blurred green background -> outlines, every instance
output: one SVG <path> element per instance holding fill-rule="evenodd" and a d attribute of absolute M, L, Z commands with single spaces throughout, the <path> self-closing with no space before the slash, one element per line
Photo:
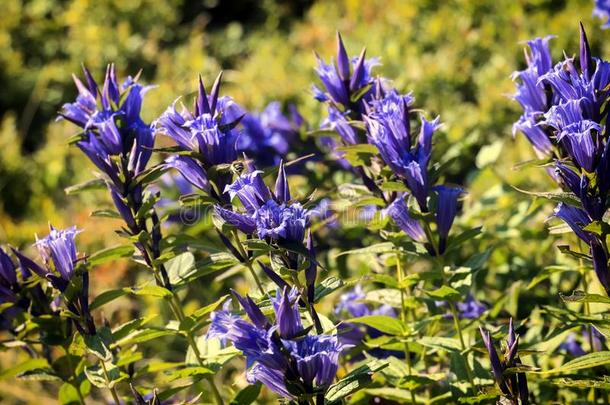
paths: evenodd
<path fill-rule="evenodd" d="M 528 190 L 549 190 L 555 187 L 540 168 L 515 169 L 516 163 L 535 158 L 531 148 L 520 134 L 513 141 L 510 129 L 520 110 L 510 97 L 514 90 L 510 73 L 523 67 L 523 41 L 536 36 L 557 35 L 551 46 L 555 60 L 578 49 L 578 20 L 586 26 L 594 54 L 608 57 L 610 45 L 599 21 L 591 18 L 592 0 L 471 0 L 263 1 L 213 0 L 2 0 L 0 7 L 0 183 L 0 241 L 27 248 L 36 234 L 45 234 L 49 222 L 59 227 L 75 225 L 85 230 L 78 239 L 80 252 L 90 252 L 115 243 L 118 221 L 90 217 L 91 211 L 109 203 L 104 192 L 66 196 L 63 188 L 92 178 L 93 167 L 77 149 L 66 145 L 74 126 L 56 120 L 56 113 L 64 102 L 73 100 L 77 93 L 70 77 L 84 64 L 100 79 L 107 63 L 114 62 L 121 78 L 142 69 L 143 82 L 158 85 L 146 98 L 143 115 L 152 122 L 176 97 L 193 92 L 199 73 L 209 84 L 221 69 L 225 71 L 224 93 L 249 109 L 260 110 L 271 100 L 296 103 L 311 127 L 317 127 L 325 111 L 311 96 L 310 86 L 314 79 L 315 51 L 327 60 L 335 51 L 335 31 L 340 30 L 349 52 L 356 55 L 364 45 L 369 56 L 382 57 L 376 73 L 393 79 L 398 90 L 415 92 L 416 106 L 441 117 L 445 127 L 436 140 L 436 151 L 443 161 L 451 161 L 449 181 L 465 185 L 469 192 L 461 222 L 463 226 L 484 225 L 486 239 L 480 246 L 494 246 L 484 284 L 495 287 L 485 299 L 504 305 L 511 313 L 528 315 L 535 305 L 546 302 L 559 289 L 568 289 L 573 278 L 541 288 L 528 289 L 522 280 L 531 280 L 544 266 L 565 261 L 552 246 L 557 239 L 549 238 L 545 223 L 553 207 L 514 190 L 513 186 Z M 115 263 L 112 268 L 97 270 L 92 295 L 110 285 L 123 274 Z"/>

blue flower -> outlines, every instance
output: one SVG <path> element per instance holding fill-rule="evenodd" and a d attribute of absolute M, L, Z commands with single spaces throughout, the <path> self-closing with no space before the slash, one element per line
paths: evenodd
<path fill-rule="evenodd" d="M 459 317 L 467 319 L 479 319 L 482 314 L 488 309 L 486 305 L 477 300 L 470 294 L 469 294 L 464 302 L 457 302 L 457 308 L 459 312 Z"/>
<path fill-rule="evenodd" d="M 391 91 L 385 99 L 378 102 L 377 107 L 365 120 L 367 125 L 369 141 L 377 147 L 382 158 L 397 175 L 401 177 L 416 199 L 422 211 L 427 212 L 427 198 L 429 193 L 428 174 L 428 164 L 431 156 L 432 142 L 432 135 L 440 126 L 438 117 L 432 121 L 427 121 L 422 115 L 420 134 L 416 144 L 411 140 L 408 119 L 407 108 L 410 101 L 410 96 L 399 96 Z"/>
<path fill-rule="evenodd" d="M 349 110 L 356 115 L 352 118 L 360 118 L 360 114 L 364 111 L 364 103 L 371 100 L 373 93 L 370 89 L 363 94 L 355 103 L 352 99 L 353 95 L 373 82 L 371 71 L 373 67 L 379 64 L 376 58 L 370 59 L 366 59 L 364 49 L 358 57 L 349 58 L 345 49 L 341 36 L 337 33 L 337 63 L 336 66 L 333 59 L 327 64 L 316 54 L 318 64 L 316 72 L 325 88 L 326 93 L 315 86 L 313 88 L 314 98 L 320 101 L 331 101 L 338 105 L 342 105 L 344 110 Z"/>
<path fill-rule="evenodd" d="M 275 315 L 275 322 L 270 322 L 252 300 L 248 297 L 243 297 L 234 292 L 235 296 L 243 307 L 251 322 L 246 321 L 230 313 L 226 305 L 222 311 L 214 312 L 207 337 L 231 341 L 246 357 L 248 368 L 246 376 L 250 383 L 260 382 L 281 396 L 290 399 L 297 399 L 302 396 L 310 396 L 319 391 L 323 392 L 332 382 L 336 376 L 340 354 L 344 347 L 335 336 L 323 335 L 308 335 L 302 324 L 299 309 L 300 298 L 296 289 L 286 287 L 271 298 Z"/>
<path fill-rule="evenodd" d="M 421 225 L 418 220 L 411 217 L 409 213 L 407 205 L 403 196 L 398 196 L 386 209 L 385 211 L 403 231 L 412 238 L 415 242 L 426 243 L 427 241 L 427 237 Z"/>
<path fill-rule="evenodd" d="M 446 247 L 446 244 L 450 229 L 457 213 L 458 201 L 459 196 L 465 192 L 460 188 L 449 187 L 442 185 L 434 187 L 438 197 L 437 202 L 436 215 L 437 229 L 439 236 L 439 253 L 443 253 Z"/>
<path fill-rule="evenodd" d="M 49 235 L 41 239 L 37 239 L 36 246 L 43 261 L 49 272 L 57 271 L 63 280 L 70 281 L 74 273 L 75 264 L 77 260 L 77 253 L 75 241 L 75 237 L 80 231 L 75 227 L 71 227 L 64 230 L 60 230 L 50 226 L 50 231 Z"/>
<path fill-rule="evenodd" d="M 247 156 L 255 159 L 258 166 L 272 166 L 278 164 L 281 159 L 288 153 L 290 144 L 297 135 L 298 125 L 292 121 L 282 113 L 280 102 L 272 102 L 259 114 L 246 114 L 241 121 L 243 129 L 237 141 L 237 149 L 244 152 Z"/>
<path fill-rule="evenodd" d="M 281 163 L 273 194 L 266 185 L 261 176 L 262 172 L 255 170 L 243 174 L 232 183 L 225 188 L 225 193 L 229 194 L 231 201 L 237 196 L 247 212 L 241 213 L 217 206 L 214 211 L 226 222 L 236 227 L 246 234 L 256 233 L 260 239 L 268 238 L 275 241 L 282 241 L 302 243 L 305 235 L 305 231 L 309 223 L 310 213 L 299 202 L 290 202 L 291 196 L 283 163 Z"/>
<path fill-rule="evenodd" d="M 195 168 L 194 162 L 189 163 L 190 168 L 199 172 L 197 176 L 193 176 L 193 170 L 189 171 L 185 177 L 195 186 L 199 188 L 207 182 L 207 172 L 212 166 L 234 162 L 237 157 L 237 150 L 236 146 L 239 134 L 235 127 L 246 112 L 228 97 L 219 97 L 219 91 L 221 75 L 219 75 L 208 97 L 200 77 L 199 79 L 199 89 L 194 112 L 188 111 L 184 106 L 179 113 L 176 107 L 177 101 L 172 104 L 154 123 L 155 131 L 171 138 L 181 150 L 195 153 L 192 157 L 197 159 L 199 168 Z"/>
<path fill-rule="evenodd" d="M 549 41 L 554 37 L 548 36 L 543 38 L 536 38 L 528 42 L 529 49 L 526 49 L 525 54 L 527 65 L 525 70 L 514 72 L 512 76 L 516 83 L 517 89 L 514 99 L 520 103 L 526 114 L 547 111 L 549 102 L 544 87 L 539 78 L 549 72 L 553 68 L 551 55 L 549 47 Z"/>
<path fill-rule="evenodd" d="M 518 131 L 519 132 L 523 133 L 534 148 L 535 151 L 540 158 L 548 157 L 552 155 L 552 144 L 548 136 L 538 123 L 535 117 L 537 113 L 524 113 L 515 124 L 514 122 L 512 129 L 514 137 Z"/>
<path fill-rule="evenodd" d="M 302 207 L 300 203 L 294 203 L 289 205 L 283 204 L 279 204 L 273 200 L 269 200 L 261 207 L 256 212 L 254 216 L 256 223 L 258 235 L 260 239 L 269 237 L 274 240 L 283 240 L 297 242 L 302 242 L 305 235 L 305 230 L 308 223 L 308 212 Z"/>
<path fill-rule="evenodd" d="M 610 0 L 595 0 L 594 3 L 593 16 L 594 16 L 606 21 L 602 26 L 603 30 L 604 29 L 610 28 Z"/>
<path fill-rule="evenodd" d="M 328 110 L 328 115 L 320 126 L 323 129 L 329 129 L 338 133 L 343 141 L 347 145 L 351 145 L 359 143 L 357 132 L 348 122 L 347 113 L 340 112 L 336 107 L 329 105 Z"/>
<path fill-rule="evenodd" d="M 243 174 L 236 179 L 235 182 L 225 188 L 224 192 L 229 194 L 232 201 L 236 196 L 249 214 L 253 214 L 264 204 L 271 199 L 271 193 L 261 177 L 262 171 L 257 170 Z"/>
<path fill-rule="evenodd" d="M 518 365 L 522 364 L 518 354 L 518 344 L 519 338 L 515 333 L 512 318 L 509 325 L 509 334 L 506 343 L 506 350 L 501 361 L 489 332 L 480 327 L 480 332 L 489 355 L 491 365 L 492 373 L 501 392 L 509 399 L 516 402 L 518 400 L 523 404 L 529 403 L 529 393 L 526 375 L 525 373 L 504 374 L 508 368 L 520 366 Z"/>
<path fill-rule="evenodd" d="M 591 220 L 584 210 L 563 203 L 559 203 L 554 211 L 554 215 L 564 221 L 580 239 L 589 245 L 594 239 L 594 235 L 583 229 L 593 221 Z"/>
<path fill-rule="evenodd" d="M 137 78 L 128 77 L 120 86 L 117 81 L 114 65 L 109 64 L 101 92 L 88 70 L 84 69 L 87 82 L 86 86 L 74 75 L 74 79 L 79 93 L 75 102 L 64 104 L 60 113 L 60 117 L 67 119 L 83 129 L 82 139 L 76 143 L 96 166 L 110 177 L 113 181 L 118 183 L 118 173 L 124 169 L 112 161 L 111 156 L 124 156 L 127 163 L 127 169 L 133 177 L 142 172 L 145 168 L 151 156 L 154 139 L 150 126 L 144 123 L 140 116 L 142 99 L 151 86 L 143 86 L 137 83 Z"/>

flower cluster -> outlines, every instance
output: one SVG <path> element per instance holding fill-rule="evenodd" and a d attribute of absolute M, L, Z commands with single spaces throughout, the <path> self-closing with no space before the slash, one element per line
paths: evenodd
<path fill-rule="evenodd" d="M 554 214 L 569 225 L 577 236 L 588 245 L 596 274 L 606 291 L 610 293 L 610 278 L 604 229 L 596 232 L 590 229 L 601 223 L 602 217 L 608 208 L 607 199 L 610 188 L 610 145 L 605 134 L 605 122 L 608 112 L 605 106 L 610 80 L 610 63 L 592 56 L 584 28 L 581 24 L 579 63 L 572 58 L 567 58 L 553 66 L 549 48 L 549 37 L 543 39 L 539 38 L 529 42 L 529 52 L 526 52 L 527 68 L 514 74 L 518 89 L 515 98 L 523 107 L 524 113 L 513 128 L 524 133 L 541 157 L 553 158 L 555 170 L 552 174 L 560 186 L 572 194 L 577 202 L 559 203 Z"/>
<path fill-rule="evenodd" d="M 84 270 L 77 271 L 77 264 L 78 260 L 75 238 L 80 231 L 73 227 L 62 230 L 51 226 L 49 235 L 36 241 L 35 245 L 43 262 L 42 266 L 16 250 L 15 252 L 23 268 L 28 270 L 49 281 L 53 288 L 59 292 L 61 298 L 65 301 L 67 309 L 73 316 L 74 324 L 80 333 L 91 335 L 97 333 L 89 307 L 89 276 L 88 271 Z"/>
<path fill-rule="evenodd" d="M 299 202 L 292 202 L 284 165 L 280 163 L 279 172 L 273 193 L 267 186 L 261 177 L 262 171 L 254 170 L 243 174 L 224 189 L 229 196 L 232 201 L 236 196 L 245 209 L 245 213 L 239 213 L 216 205 L 215 211 L 223 220 L 248 235 L 255 234 L 261 239 L 267 240 L 302 244 L 308 222 L 309 213 Z"/>
<path fill-rule="evenodd" d="M 509 368 L 517 367 L 522 364 L 518 354 L 518 346 L 519 336 L 515 334 L 512 318 L 509 325 L 509 334 L 506 343 L 506 348 L 502 361 L 499 357 L 490 334 L 481 327 L 480 330 L 485 346 L 488 352 L 494 378 L 503 395 L 514 403 L 519 403 L 523 405 L 529 403 L 529 393 L 526 375 L 523 371 L 505 375 L 505 371 Z"/>
<path fill-rule="evenodd" d="M 409 109 L 412 99 L 410 95 L 399 95 L 394 89 L 373 103 L 369 113 L 365 118 L 367 126 L 369 141 L 376 146 L 383 160 L 400 180 L 403 181 L 410 194 L 399 194 L 385 211 L 414 241 L 423 243 L 431 254 L 442 254 L 445 250 L 450 229 L 457 213 L 458 199 L 463 192 L 461 188 L 444 185 L 431 186 L 428 168 L 432 151 L 432 136 L 439 127 L 439 118 L 429 121 L 422 116 L 419 136 L 415 142 L 411 133 L 409 114 Z M 412 196 L 417 203 L 420 212 L 425 214 L 431 211 L 429 200 L 431 195 L 436 195 L 436 206 L 433 211 L 439 237 L 438 242 L 431 240 L 432 235 L 426 232 L 420 221 L 411 215 L 405 198 Z"/>
<path fill-rule="evenodd" d="M 276 297 L 270 297 L 276 320 L 270 321 L 248 295 L 244 297 L 234 292 L 235 296 L 248 316 L 249 322 L 229 312 L 228 308 L 212 314 L 212 323 L 208 332 L 208 338 L 218 338 L 231 341 L 237 349 L 241 350 L 246 357 L 246 362 L 250 367 L 247 372 L 247 378 L 250 383 L 261 382 L 282 397 L 293 399 L 323 395 L 326 389 L 333 381 L 337 373 L 339 356 L 344 347 L 336 336 L 323 334 L 313 335 L 308 334 L 309 328 L 304 327 L 299 309 L 299 296 L 296 289 L 285 288 L 277 291 Z"/>
<path fill-rule="evenodd" d="M 176 107 L 177 101 L 169 107 L 155 122 L 156 132 L 163 134 L 171 138 L 185 154 L 175 154 L 166 159 L 166 165 L 177 170 L 194 186 L 206 192 L 215 193 L 214 188 L 210 187 L 209 181 L 210 169 L 221 164 L 231 164 L 237 157 L 236 145 L 239 133 L 235 128 L 246 112 L 229 97 L 219 97 L 220 83 L 222 75 L 219 75 L 216 80 L 208 97 L 201 78 L 199 78 L 198 94 L 195 103 L 194 112 L 190 111 L 183 106 L 179 112 Z M 227 182 L 227 175 L 223 174 L 213 179 L 220 190 Z"/>
<path fill-rule="evenodd" d="M 118 211 L 133 233 L 137 233 L 139 229 L 128 201 L 132 201 L 138 208 L 143 202 L 143 189 L 134 179 L 144 171 L 150 159 L 154 142 L 154 136 L 150 126 L 143 121 L 140 115 L 144 95 L 151 87 L 138 84 L 138 77 L 128 77 L 120 86 L 117 80 L 114 65 L 108 65 L 103 85 L 101 90 L 90 73 L 85 67 L 86 86 L 74 75 L 74 79 L 79 93 L 75 102 L 64 104 L 60 116 L 79 126 L 84 131 L 77 137 L 76 144 L 85 154 L 109 179 L 107 183 Z"/>
<path fill-rule="evenodd" d="M 292 117 L 289 118 L 282 113 L 281 105 L 278 101 L 270 103 L 261 113 L 249 113 L 244 116 L 241 121 L 242 130 L 237 141 L 236 149 L 244 153 L 250 158 L 254 158 L 258 167 L 265 167 L 277 165 L 289 152 L 290 146 L 298 135 L 298 130 L 303 122 L 295 107 L 291 106 Z"/>

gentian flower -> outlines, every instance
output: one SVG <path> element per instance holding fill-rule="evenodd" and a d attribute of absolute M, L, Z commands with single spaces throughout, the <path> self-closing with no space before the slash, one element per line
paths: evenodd
<path fill-rule="evenodd" d="M 194 112 L 190 112 L 183 106 L 180 112 L 176 108 L 177 100 L 155 121 L 154 126 L 157 132 L 170 137 L 182 151 L 193 153 L 189 159 L 182 157 L 173 157 L 165 162 L 168 167 L 174 167 L 189 181 L 195 186 L 205 191 L 209 191 L 207 173 L 215 165 L 232 163 L 237 157 L 237 142 L 239 134 L 235 127 L 246 112 L 229 97 L 219 97 L 221 75 L 219 75 L 208 97 L 200 76 L 199 85 Z M 221 180 L 218 185 L 221 189 L 225 186 Z"/>
<path fill-rule="evenodd" d="M 74 274 L 74 270 L 77 259 L 77 253 L 75 241 L 75 237 L 80 231 L 75 227 L 71 227 L 64 230 L 59 230 L 50 225 L 50 231 L 49 235 L 41 239 L 37 239 L 36 246 L 45 266 L 49 272 L 57 272 L 64 281 L 70 281 Z"/>
<path fill-rule="evenodd" d="M 50 226 L 50 231 L 49 235 L 36 241 L 35 245 L 44 264 L 43 267 L 14 249 L 23 269 L 27 269 L 48 280 L 53 287 L 61 293 L 60 297 L 66 301 L 67 309 L 79 319 L 73 319 L 74 324 L 81 334 L 95 334 L 96 330 L 89 308 L 88 294 L 89 286 L 89 276 L 87 271 L 79 272 L 80 282 L 71 284 L 81 288 L 74 294 L 65 294 L 70 284 L 76 276 L 77 251 L 74 237 L 81 231 L 73 227 L 62 230 Z"/>
<path fill-rule="evenodd" d="M 249 366 L 246 376 L 250 383 L 260 382 L 279 395 L 285 398 L 293 399 L 325 392 L 336 376 L 339 356 L 344 347 L 334 335 L 309 335 L 303 327 L 299 310 L 299 296 L 297 290 L 286 288 L 271 298 L 275 315 L 275 321 L 271 322 L 251 299 L 233 292 L 251 321 L 246 321 L 235 315 L 230 313 L 227 307 L 212 314 L 212 322 L 206 338 L 218 338 L 229 341 L 246 356 L 246 362 Z"/>
<path fill-rule="evenodd" d="M 118 187 L 120 183 L 119 174 L 125 167 L 131 176 L 135 176 L 144 170 L 151 156 L 154 139 L 150 126 L 144 123 L 140 116 L 143 97 L 151 87 L 139 85 L 136 78 L 129 77 L 119 86 L 116 76 L 114 65 L 110 64 L 107 69 L 102 89 L 99 88 L 89 71 L 85 67 L 86 86 L 74 75 L 74 80 L 79 93 L 75 102 L 64 104 L 59 116 L 65 118 L 83 129 L 83 134 L 77 145 L 99 169 L 103 171 Z M 120 157 L 124 164 L 117 164 L 115 157 Z"/>
<path fill-rule="evenodd" d="M 237 197 L 245 208 L 246 212 L 242 214 L 219 206 L 215 206 L 215 212 L 226 222 L 236 227 L 246 234 L 256 233 L 259 238 L 280 241 L 302 243 L 305 235 L 305 231 L 309 223 L 309 212 L 299 202 L 292 202 L 283 163 L 281 163 L 274 193 L 270 191 L 263 181 L 261 176 L 262 172 L 254 170 L 248 173 L 242 174 L 236 181 L 225 188 L 225 193 L 229 194 L 231 200 Z"/>
<path fill-rule="evenodd" d="M 481 302 L 477 300 L 469 293 L 465 301 L 456 303 L 457 309 L 461 318 L 468 319 L 479 319 L 488 309 L 486 305 Z"/>
<path fill-rule="evenodd" d="M 416 143 L 411 140 L 408 115 L 408 106 L 412 99 L 410 95 L 401 96 L 394 92 L 389 92 L 382 100 L 378 100 L 375 104 L 375 109 L 364 118 L 367 125 L 369 141 L 377 147 L 382 158 L 390 167 L 405 183 L 418 202 L 421 210 L 427 212 L 427 198 L 429 193 L 428 170 L 428 164 L 431 156 L 432 140 L 432 135 L 440 126 L 438 118 L 428 122 L 422 115 L 420 135 Z"/>
<path fill-rule="evenodd" d="M 594 0 L 593 16 L 594 16 L 606 21 L 602 26 L 603 30 L 604 29 L 610 28 L 610 0 Z"/>
<path fill-rule="evenodd" d="M 316 54 L 318 65 L 316 72 L 324 87 L 325 91 L 321 90 L 316 86 L 313 87 L 314 99 L 324 102 L 329 101 L 336 105 L 340 105 L 344 111 L 350 111 L 350 114 L 353 119 L 360 119 L 365 108 L 364 103 L 370 100 L 373 95 L 371 89 L 365 91 L 358 100 L 353 100 L 353 96 L 374 82 L 371 73 L 372 68 L 380 63 L 375 59 L 366 59 L 364 48 L 359 57 L 349 58 L 345 49 L 341 36 L 337 32 L 337 48 L 336 57 L 337 59 L 336 66 L 333 59 L 327 64 Z"/>
<path fill-rule="evenodd" d="M 283 114 L 281 110 L 281 104 L 278 102 L 271 102 L 260 114 L 252 113 L 246 114 L 241 121 L 242 130 L 237 141 L 237 150 L 244 152 L 249 157 L 254 159 L 259 167 L 273 166 L 279 163 L 289 150 L 289 145 L 298 134 L 298 125 Z"/>
<path fill-rule="evenodd" d="M 19 315 L 23 308 L 27 308 L 28 304 L 27 300 L 21 300 L 20 295 L 21 287 L 17 275 L 17 268 L 8 254 L 0 247 L 0 305 L 7 303 L 13 304 L 13 306 L 3 309 L 0 313 L 0 331 L 10 329 L 12 321 Z"/>
<path fill-rule="evenodd" d="M 403 196 L 399 196 L 384 210 L 404 232 L 412 238 L 415 242 L 426 243 L 427 241 L 427 237 L 421 225 L 418 220 L 411 217 L 409 213 L 407 205 Z"/>
<path fill-rule="evenodd" d="M 460 188 L 450 187 L 442 185 L 434 187 L 438 197 L 435 216 L 437 224 L 437 229 L 439 236 L 439 249 L 440 253 L 444 253 L 449 232 L 457 213 L 458 203 L 458 197 L 465 192 Z"/>
<path fill-rule="evenodd" d="M 507 341 L 507 347 L 502 360 L 500 360 L 493 341 L 489 332 L 480 327 L 480 332 L 489 355 L 491 365 L 492 373 L 497 384 L 503 395 L 510 400 L 515 402 L 520 401 L 521 404 L 529 404 L 529 392 L 527 382 L 526 374 L 521 372 L 508 375 L 504 375 L 506 369 L 522 364 L 518 354 L 518 343 L 519 337 L 515 333 L 512 318 L 509 325 L 509 335 Z"/>

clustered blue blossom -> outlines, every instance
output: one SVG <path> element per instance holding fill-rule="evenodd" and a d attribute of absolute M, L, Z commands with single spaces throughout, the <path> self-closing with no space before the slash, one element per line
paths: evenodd
<path fill-rule="evenodd" d="M 84 68 L 86 85 L 74 75 L 74 79 L 79 93 L 75 102 L 63 105 L 60 116 L 80 127 L 83 131 L 75 143 L 83 152 L 108 178 L 108 186 L 117 209 L 132 231 L 137 233 L 138 229 L 134 215 L 128 205 L 127 200 L 131 200 L 136 205 L 141 205 L 143 201 L 143 188 L 132 180 L 145 170 L 150 159 L 154 143 L 154 135 L 150 126 L 143 121 L 140 115 L 144 95 L 152 86 L 143 86 L 138 83 L 138 77 L 129 77 L 119 86 L 116 76 L 114 65 L 108 65 L 103 85 L 101 90 L 88 70 Z"/>
<path fill-rule="evenodd" d="M 610 188 L 610 145 L 605 136 L 605 122 L 608 112 L 604 106 L 610 82 L 610 63 L 592 56 L 584 28 L 581 24 L 580 39 L 580 51 L 578 60 L 568 57 L 553 66 L 549 46 L 550 37 L 538 38 L 528 42 L 529 49 L 526 53 L 527 68 L 514 74 L 517 87 L 515 98 L 523 108 L 523 113 L 513 130 L 524 133 L 540 157 L 553 160 L 556 169 L 551 174 L 560 186 L 574 195 L 579 204 L 559 202 L 554 215 L 563 220 L 588 247 L 596 274 L 606 291 L 610 293 L 610 277 L 606 244 L 604 232 L 593 232 L 587 227 L 595 223 L 599 224 L 608 207 L 607 199 Z"/>
<path fill-rule="evenodd" d="M 243 214 L 217 205 L 215 211 L 223 220 L 249 235 L 256 234 L 260 239 L 273 241 L 303 243 L 305 232 L 309 222 L 309 212 L 298 202 L 292 202 L 284 165 L 281 162 L 274 193 L 267 187 L 262 178 L 261 171 L 255 170 L 243 174 L 224 189 L 229 196 L 232 201 L 236 196 L 246 210 Z"/>
<path fill-rule="evenodd" d="M 305 395 L 324 393 L 326 388 L 332 383 L 337 373 L 339 356 L 344 347 L 336 336 L 324 334 L 310 335 L 302 322 L 299 307 L 299 296 L 297 288 L 278 290 L 275 297 L 270 297 L 275 316 L 273 321 L 268 319 L 250 297 L 233 293 L 248 316 L 249 322 L 230 312 L 228 307 L 212 314 L 212 322 L 206 337 L 231 341 L 237 349 L 241 350 L 245 356 L 248 365 L 247 378 L 250 383 L 260 382 L 281 396 L 290 399 L 295 399 Z"/>
<path fill-rule="evenodd" d="M 281 160 L 285 158 L 298 136 L 299 127 L 303 124 L 302 119 L 294 106 L 291 106 L 291 116 L 290 118 L 283 114 L 281 103 L 276 101 L 270 103 L 261 113 L 247 113 L 240 121 L 242 129 L 238 139 L 236 147 L 238 151 L 245 153 L 249 157 L 255 159 L 256 166 L 265 167 L 277 165 Z"/>
<path fill-rule="evenodd" d="M 59 297 L 65 301 L 67 309 L 74 315 L 73 322 L 77 329 L 83 334 L 91 335 L 97 333 L 89 307 L 89 275 L 87 271 L 76 271 L 78 261 L 77 250 L 75 240 L 76 235 L 80 232 L 75 226 L 63 230 L 50 226 L 50 233 L 46 237 L 36 240 L 35 246 L 43 263 L 42 266 L 15 249 L 14 251 L 25 274 L 30 271 L 49 281 L 53 288 L 59 292 Z"/>

